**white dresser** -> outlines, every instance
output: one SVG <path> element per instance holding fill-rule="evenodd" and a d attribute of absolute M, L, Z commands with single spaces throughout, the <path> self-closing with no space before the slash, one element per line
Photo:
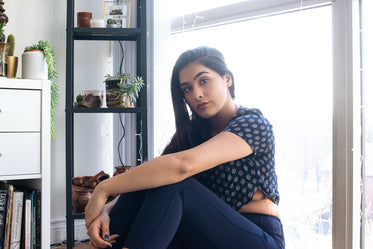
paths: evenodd
<path fill-rule="evenodd" d="M 50 248 L 50 82 L 46 80 L 40 80 L 8 79 L 0 76 L 0 181 L 27 186 L 41 190 L 41 202 L 42 236 L 41 240 L 42 244 L 42 248 Z"/>

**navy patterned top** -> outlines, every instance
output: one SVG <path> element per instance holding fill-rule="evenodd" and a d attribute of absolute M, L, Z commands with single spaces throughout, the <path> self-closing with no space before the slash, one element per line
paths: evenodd
<path fill-rule="evenodd" d="M 224 130 L 235 134 L 241 137 L 250 145 L 254 152 L 248 156 L 240 159 L 222 164 L 201 173 L 194 177 L 237 211 L 250 202 L 252 199 L 256 190 L 259 189 L 269 198 L 277 204 L 279 203 L 279 197 L 277 180 L 277 176 L 275 170 L 275 144 L 272 126 L 267 119 L 264 118 L 260 110 L 256 109 L 249 109 L 241 106 Z"/>

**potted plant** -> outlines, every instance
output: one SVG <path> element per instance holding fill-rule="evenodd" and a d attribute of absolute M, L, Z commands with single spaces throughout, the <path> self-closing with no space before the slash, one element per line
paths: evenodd
<path fill-rule="evenodd" d="M 110 19 L 107 19 L 107 28 L 119 28 L 120 26 L 119 24 L 115 22 L 112 18 L 108 18 Z"/>
<path fill-rule="evenodd" d="M 7 76 L 8 78 L 12 78 L 16 77 L 17 70 L 18 64 L 18 57 L 16 56 L 14 56 L 15 40 L 14 35 L 10 34 L 7 38 L 7 43 L 10 44 L 8 52 L 6 59 L 7 69 Z"/>
<path fill-rule="evenodd" d="M 138 77 L 133 78 L 131 73 L 124 74 L 120 73 L 114 76 L 108 75 L 105 76 L 106 92 L 106 102 L 108 107 L 134 107 L 136 101 L 138 97 L 140 91 L 144 84 L 142 77 Z"/>
<path fill-rule="evenodd" d="M 50 80 L 51 84 L 51 139 L 54 140 L 55 138 L 55 119 L 56 109 L 58 101 L 58 93 L 59 87 L 55 81 L 57 78 L 57 72 L 55 69 L 55 54 L 54 50 L 51 46 L 51 44 L 47 41 L 40 40 L 37 44 L 34 44 L 25 48 L 24 52 L 22 55 L 22 78 L 39 79 L 46 79 Z"/>

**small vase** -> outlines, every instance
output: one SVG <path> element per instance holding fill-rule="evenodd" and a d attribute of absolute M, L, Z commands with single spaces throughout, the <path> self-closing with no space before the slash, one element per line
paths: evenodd
<path fill-rule="evenodd" d="M 15 78 L 17 73 L 18 63 L 18 57 L 14 56 L 7 56 L 6 60 L 7 64 L 7 78 Z"/>
<path fill-rule="evenodd" d="M 7 55 L 10 45 L 9 43 L 1 42 L 0 43 L 0 76 L 6 77 L 6 59 Z"/>
<path fill-rule="evenodd" d="M 40 50 L 27 50 L 29 51 L 25 51 L 22 55 L 22 78 L 27 79 L 48 79 L 48 67 L 43 52 Z"/>
<path fill-rule="evenodd" d="M 78 12 L 77 15 L 77 26 L 80 27 L 90 27 L 90 21 L 92 18 L 92 12 Z"/>

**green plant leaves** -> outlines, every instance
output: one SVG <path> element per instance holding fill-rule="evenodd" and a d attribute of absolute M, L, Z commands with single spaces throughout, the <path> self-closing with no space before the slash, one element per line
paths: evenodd
<path fill-rule="evenodd" d="M 25 51 L 32 50 L 39 50 L 43 51 L 44 57 L 45 57 L 48 68 L 48 80 L 50 80 L 51 84 L 51 140 L 55 140 L 55 119 L 56 109 L 58 102 L 59 91 L 59 87 L 55 81 L 56 78 L 57 80 L 57 72 L 55 69 L 55 63 L 56 65 L 55 57 L 55 53 L 49 42 L 47 41 L 40 40 L 37 44 L 34 44 L 25 48 Z"/>

